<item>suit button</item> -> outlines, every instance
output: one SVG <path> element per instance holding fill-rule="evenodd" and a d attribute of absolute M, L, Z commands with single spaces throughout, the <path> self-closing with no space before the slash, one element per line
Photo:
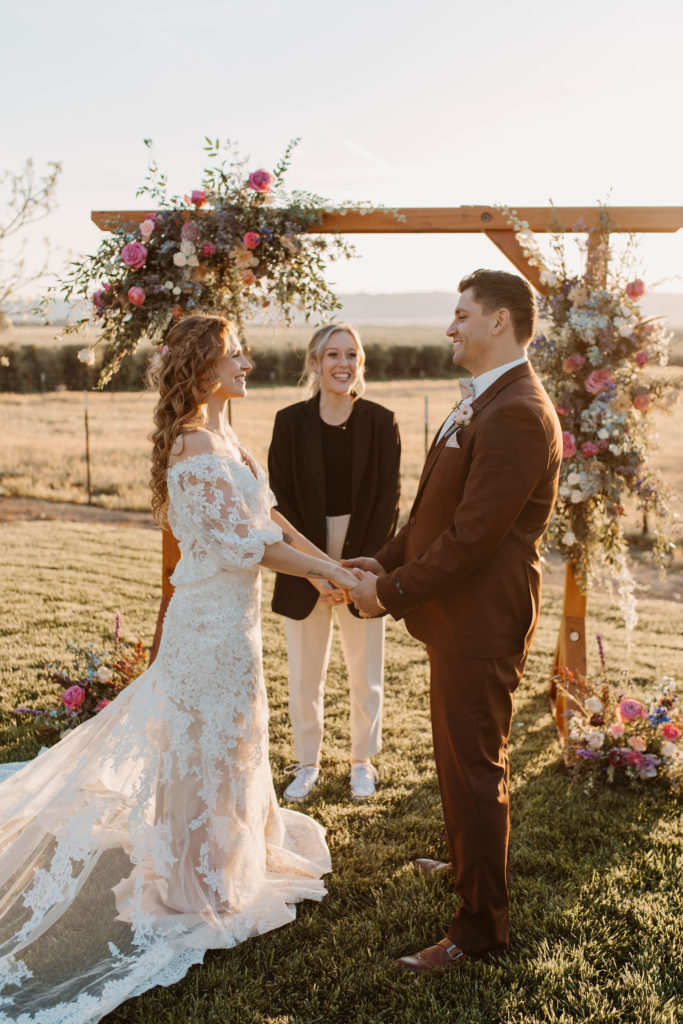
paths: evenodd
<path fill-rule="evenodd" d="M 416 521 L 416 519 L 414 515 L 411 515 L 409 518 L 409 523 L 410 525 L 414 525 Z"/>

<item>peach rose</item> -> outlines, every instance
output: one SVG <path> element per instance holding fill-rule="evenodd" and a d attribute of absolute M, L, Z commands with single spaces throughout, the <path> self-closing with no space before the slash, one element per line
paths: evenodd
<path fill-rule="evenodd" d="M 121 259 L 125 264 L 133 269 L 139 269 L 144 266 L 148 253 L 146 246 L 139 242 L 130 242 L 123 246 L 121 253 Z"/>
<path fill-rule="evenodd" d="M 563 457 L 566 458 L 573 456 L 576 452 L 576 441 L 574 435 L 567 431 L 562 431 L 563 445 Z"/>
<path fill-rule="evenodd" d="M 644 295 L 646 288 L 642 279 L 636 279 L 633 281 L 628 283 L 625 290 L 629 298 L 635 299 Z"/>
<path fill-rule="evenodd" d="M 585 384 L 585 389 L 592 394 L 597 394 L 604 390 L 608 389 L 614 382 L 613 375 L 609 369 L 597 369 L 592 371 L 586 379 Z"/>
<path fill-rule="evenodd" d="M 192 190 L 190 198 L 191 201 L 195 206 L 199 207 L 203 206 L 206 202 L 206 190 Z"/>
<path fill-rule="evenodd" d="M 640 392 L 633 396 L 632 402 L 633 406 L 639 411 L 644 412 L 650 408 L 652 400 L 650 394 L 647 392 Z"/>
<path fill-rule="evenodd" d="M 259 169 L 251 173 L 248 180 L 248 186 L 255 191 L 262 193 L 267 193 L 271 191 L 274 180 L 274 176 L 269 172 L 263 169 Z"/>
<path fill-rule="evenodd" d="M 256 280 L 254 273 L 250 269 L 246 269 L 242 272 L 241 277 L 242 282 L 245 286 L 249 286 L 254 284 Z"/>
<path fill-rule="evenodd" d="M 133 286 L 128 291 L 127 296 L 130 303 L 135 306 L 139 306 L 143 304 L 146 298 L 146 294 L 143 288 L 137 286 Z"/>
<path fill-rule="evenodd" d="M 563 368 L 565 372 L 574 372 L 582 368 L 585 362 L 585 358 L 579 353 L 574 353 L 563 360 Z"/>

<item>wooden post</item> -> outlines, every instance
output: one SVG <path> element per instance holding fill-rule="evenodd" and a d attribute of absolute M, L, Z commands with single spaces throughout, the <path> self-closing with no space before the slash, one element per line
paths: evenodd
<path fill-rule="evenodd" d="M 159 610 L 149 663 L 151 665 L 157 655 L 161 638 L 164 617 L 174 590 L 170 578 L 180 558 L 180 551 L 178 542 L 168 526 L 162 532 L 162 598 Z"/>
<path fill-rule="evenodd" d="M 567 561 L 565 573 L 565 586 L 562 616 L 556 648 L 549 696 L 561 743 L 564 745 L 567 729 L 567 711 L 576 706 L 571 697 L 572 690 L 576 691 L 578 681 L 580 677 L 585 677 L 587 669 L 586 634 L 585 620 L 587 600 L 586 594 L 582 592 L 577 582 L 572 564 Z M 563 689 L 558 691 L 557 682 L 560 671 L 566 673 L 568 677 L 563 680 Z"/>

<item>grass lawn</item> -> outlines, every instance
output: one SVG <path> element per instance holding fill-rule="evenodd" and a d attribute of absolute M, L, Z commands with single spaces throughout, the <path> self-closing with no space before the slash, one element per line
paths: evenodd
<path fill-rule="evenodd" d="M 412 856 L 446 856 L 445 839 L 431 752 L 426 663 L 422 647 L 398 623 L 387 623 L 385 747 L 377 760 L 383 782 L 374 801 L 360 806 L 348 799 L 348 701 L 339 645 L 335 644 L 329 673 L 323 779 L 306 809 L 327 827 L 334 867 L 322 905 L 302 905 L 295 924 L 224 952 L 213 952 L 179 984 L 132 1000 L 105 1019 L 112 1024 L 462 1024 L 622 1024 L 676 1024 L 683 1021 L 683 827 L 680 802 L 648 782 L 638 789 L 588 791 L 567 775 L 561 763 L 547 699 L 548 672 L 560 617 L 560 577 L 546 588 L 541 622 L 524 681 L 518 692 L 512 734 L 512 954 L 498 966 L 472 965 L 427 979 L 397 973 L 390 959 L 441 939 L 456 903 L 450 882 L 416 878 L 407 865 Z M 107 641 L 117 608 L 123 613 L 123 636 L 151 640 L 159 597 L 159 534 L 142 528 L 50 522 L 0 524 L 5 575 L 0 617 L 0 741 L 3 761 L 31 756 L 39 745 L 21 732 L 8 712 L 15 704 L 50 701 L 49 687 L 37 679 L 41 667 L 65 653 L 66 642 Z M 641 600 L 639 632 L 629 653 L 616 611 L 599 595 L 590 598 L 588 634 L 603 633 L 608 660 L 630 667 L 639 685 L 667 674 L 683 678 L 683 611 L 676 601 Z M 264 572 L 264 651 L 271 710 L 271 759 L 278 792 L 284 787 L 282 769 L 292 758 L 286 708 L 287 670 L 282 624 L 268 609 L 272 577 Z M 139 396 L 102 396 L 122 402 Z"/>

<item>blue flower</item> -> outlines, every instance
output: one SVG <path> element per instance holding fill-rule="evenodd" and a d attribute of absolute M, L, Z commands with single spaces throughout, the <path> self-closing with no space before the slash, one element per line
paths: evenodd
<path fill-rule="evenodd" d="M 272 231 L 265 227 L 260 227 L 259 232 L 263 239 L 270 241 L 272 238 Z"/>
<path fill-rule="evenodd" d="M 647 721 L 651 726 L 655 726 L 660 723 L 672 721 L 665 707 L 659 706 L 647 715 Z"/>

